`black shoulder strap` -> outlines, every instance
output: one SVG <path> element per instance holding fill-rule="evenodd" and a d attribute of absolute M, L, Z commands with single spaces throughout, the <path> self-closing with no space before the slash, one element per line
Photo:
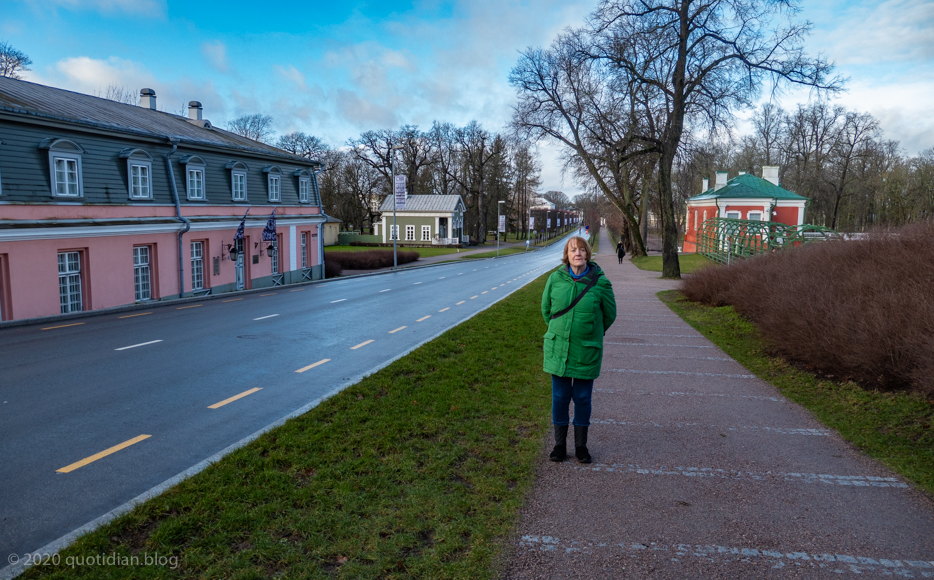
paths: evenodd
<path fill-rule="evenodd" d="M 552 320 L 560 317 L 572 310 L 589 290 L 595 286 L 602 272 L 596 272 L 590 279 L 588 283 L 580 294 L 578 294 L 568 307 L 551 316 Z"/>

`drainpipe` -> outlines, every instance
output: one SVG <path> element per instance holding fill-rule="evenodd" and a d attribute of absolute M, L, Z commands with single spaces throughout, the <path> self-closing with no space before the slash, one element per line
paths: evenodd
<path fill-rule="evenodd" d="M 329 220 L 323 211 L 323 201 L 320 194 L 317 177 L 321 172 L 325 171 L 326 167 L 322 166 L 322 168 L 314 172 L 313 177 L 313 182 L 317 196 L 319 200 L 319 209 L 320 213 L 326 220 L 318 225 L 318 237 L 319 263 L 321 267 L 321 278 L 322 280 L 326 278 L 325 271 L 325 261 L 323 247 L 324 224 Z"/>
<path fill-rule="evenodd" d="M 176 209 L 176 217 L 185 224 L 178 234 L 178 260 L 179 290 L 180 298 L 184 296 L 183 248 L 182 243 L 183 234 L 189 231 L 192 223 L 186 218 L 181 215 L 180 201 L 175 181 L 174 174 L 170 158 L 176 152 L 178 141 L 167 137 L 172 146 L 172 150 L 164 156 L 168 173 L 170 189 L 172 193 Z"/>

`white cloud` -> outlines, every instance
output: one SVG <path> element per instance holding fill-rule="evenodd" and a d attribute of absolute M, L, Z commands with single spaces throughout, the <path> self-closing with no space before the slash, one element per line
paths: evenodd
<path fill-rule="evenodd" d="M 122 13 L 133 15 L 153 17 L 165 17 L 167 13 L 166 0 L 25 0 L 34 7 L 58 7 L 75 10 L 80 9 L 95 10 L 107 15 Z"/>
<path fill-rule="evenodd" d="M 81 56 L 68 58 L 58 61 L 55 66 L 55 71 L 60 82 L 64 82 L 69 90 L 73 90 L 90 94 L 99 93 L 111 85 L 122 87 L 137 91 L 144 87 L 155 88 L 155 78 L 149 70 L 142 64 L 129 60 L 113 57 L 104 60 Z"/>
<path fill-rule="evenodd" d="M 273 68 L 277 74 L 287 81 L 293 84 L 304 91 L 307 87 L 304 75 L 292 65 L 285 66 L 275 65 Z"/>
<path fill-rule="evenodd" d="M 204 42 L 201 45 L 201 53 L 211 66 L 212 66 L 218 71 L 224 73 L 228 71 L 229 64 L 227 58 L 226 45 L 220 41 Z"/>

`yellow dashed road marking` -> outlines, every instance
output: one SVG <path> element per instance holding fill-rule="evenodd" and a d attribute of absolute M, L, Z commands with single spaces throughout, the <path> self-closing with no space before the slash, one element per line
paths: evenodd
<path fill-rule="evenodd" d="M 198 304 L 198 305 L 194 305 L 179 307 L 176 309 L 186 309 L 200 307 L 204 305 Z"/>
<path fill-rule="evenodd" d="M 351 347 L 351 350 L 355 350 L 362 347 L 374 342 L 373 338 L 357 345 L 353 347 Z"/>
<path fill-rule="evenodd" d="M 72 323 L 74 324 L 69 324 L 65 325 L 50 327 L 43 328 L 40 330 L 48 330 L 76 326 L 86 324 L 84 323 Z"/>
<path fill-rule="evenodd" d="M 464 303 L 467 301 L 461 301 L 457 303 L 454 305 L 459 305 Z"/>
<path fill-rule="evenodd" d="M 439 310 L 439 314 L 440 313 L 444 312 L 450 309 L 450 307 L 447 307 L 441 310 Z"/>
<path fill-rule="evenodd" d="M 232 299 L 224 300 L 221 302 L 229 302 L 243 300 L 243 298 L 235 298 L 237 299 Z"/>
<path fill-rule="evenodd" d="M 322 359 L 322 360 L 302 368 L 295 371 L 297 373 L 302 373 L 310 369 L 323 364 L 330 361 L 332 359 Z"/>
<path fill-rule="evenodd" d="M 55 471 L 61 473 L 68 473 L 93 462 L 148 438 L 152 435 L 139 435 L 139 436 L 107 449 L 101 452 L 59 469 Z"/>
<path fill-rule="evenodd" d="M 118 317 L 121 319 L 142 316 L 152 314 L 152 312 L 148 312 L 144 313 L 129 315 Z"/>
<path fill-rule="evenodd" d="M 388 332 L 389 334 L 395 333 L 404 329 L 408 327 L 406 326 L 402 326 L 400 327 L 395 329 Z"/>
<path fill-rule="evenodd" d="M 428 315 L 416 320 L 418 321 L 415 322 L 420 322 L 425 320 L 431 317 L 431 315 Z"/>

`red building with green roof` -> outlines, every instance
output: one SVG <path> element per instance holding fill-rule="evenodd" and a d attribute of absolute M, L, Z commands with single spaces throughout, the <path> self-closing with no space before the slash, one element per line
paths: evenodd
<path fill-rule="evenodd" d="M 708 189 L 708 180 L 704 179 L 703 192 L 686 200 L 687 208 L 683 252 L 692 253 L 697 251 L 697 233 L 702 223 L 711 218 L 727 218 L 760 221 L 772 221 L 794 226 L 804 224 L 804 214 L 808 199 L 780 187 L 778 183 L 778 166 L 763 166 L 763 178 L 745 172 L 727 181 L 727 172 L 717 172 L 716 186 Z"/>

